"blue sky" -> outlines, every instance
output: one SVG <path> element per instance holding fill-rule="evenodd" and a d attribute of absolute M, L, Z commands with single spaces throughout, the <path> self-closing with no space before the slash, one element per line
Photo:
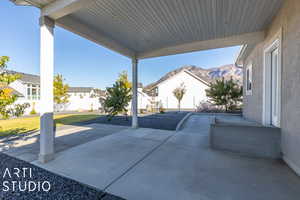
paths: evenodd
<path fill-rule="evenodd" d="M 62 74 L 70 86 L 88 86 L 100 88 L 104 88 L 111 85 L 121 71 L 127 70 L 130 76 L 131 70 L 131 60 L 125 57 L 78 36 L 61 28 L 55 27 L 55 73 Z M 0 0 L 0 24 L 1 28 L 0 35 L 0 55 L 6 55 L 10 57 L 9 68 L 17 71 L 35 74 L 39 74 L 39 24 L 38 26 L 39 11 L 37 8 L 29 7 L 16 6 L 7 0 Z M 139 61 L 139 81 L 145 85 L 155 81 L 168 72 L 184 65 L 194 65 L 205 68 L 217 67 L 226 64 L 234 63 L 234 59 L 240 47 L 231 47 L 229 48 L 218 49 L 156 58 L 147 59 Z"/>

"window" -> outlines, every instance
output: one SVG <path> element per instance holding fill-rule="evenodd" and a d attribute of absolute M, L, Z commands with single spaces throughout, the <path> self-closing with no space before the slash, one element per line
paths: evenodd
<path fill-rule="evenodd" d="M 246 95 L 252 95 L 252 90 L 253 86 L 252 81 L 252 64 L 249 64 L 246 68 Z"/>
<path fill-rule="evenodd" d="M 27 99 L 30 100 L 40 100 L 40 86 L 35 84 L 27 84 Z"/>
<path fill-rule="evenodd" d="M 154 87 L 153 94 L 154 96 L 158 96 L 158 87 L 156 87 L 155 89 Z"/>

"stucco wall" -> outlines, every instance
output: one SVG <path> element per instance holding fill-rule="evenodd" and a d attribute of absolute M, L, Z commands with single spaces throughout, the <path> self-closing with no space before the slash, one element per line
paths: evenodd
<path fill-rule="evenodd" d="M 30 114 L 30 113 L 33 109 L 33 107 L 35 111 L 38 112 L 40 111 L 40 105 L 39 100 L 29 100 L 27 96 L 27 88 L 25 84 L 21 81 L 19 80 L 17 80 L 10 84 L 10 87 L 14 88 L 17 91 L 23 95 L 23 97 L 19 97 L 15 103 L 16 104 L 20 104 L 29 103 L 30 106 L 26 109 L 24 114 L 26 115 Z"/>
<path fill-rule="evenodd" d="M 177 109 L 178 107 L 178 102 L 173 93 L 174 89 L 178 87 L 183 83 L 185 85 L 186 91 L 186 92 L 181 102 L 181 108 L 184 109 L 194 109 L 198 106 L 200 102 L 207 99 L 205 90 L 209 87 L 187 73 L 183 71 L 179 73 L 158 85 L 158 95 L 157 100 L 162 102 L 164 108 L 169 109 Z"/>
<path fill-rule="evenodd" d="M 248 57 L 244 63 L 253 62 L 253 95 L 244 97 L 245 102 L 244 113 L 244 117 L 258 121 L 262 121 L 262 103 L 263 59 L 263 47 L 270 42 L 280 29 L 282 29 L 282 77 L 281 100 L 281 118 L 282 140 L 282 148 L 285 159 L 294 170 L 300 173 L 300 91 L 300 0 L 285 0 L 282 7 L 267 30 L 266 33 L 266 40 L 260 44 L 259 43 Z"/>
<path fill-rule="evenodd" d="M 85 110 L 89 110 L 94 109 L 92 110 L 97 110 L 102 107 L 99 101 L 98 98 L 93 98 L 89 97 L 94 93 L 84 93 L 86 94 L 80 93 L 82 94 L 82 98 L 81 99 L 80 94 L 69 93 L 70 97 L 69 98 L 69 103 L 68 103 L 64 106 L 60 107 L 61 112 L 62 111 L 74 111 Z M 15 104 L 19 104 L 28 103 L 31 105 L 25 111 L 25 115 L 30 114 L 34 107 L 35 111 L 39 113 L 40 111 L 41 105 L 39 100 L 29 100 L 27 96 L 27 88 L 25 84 L 18 80 L 10 84 L 10 87 L 14 88 L 14 89 L 23 94 L 24 97 L 19 97 L 15 103 Z"/>
<path fill-rule="evenodd" d="M 69 101 L 62 110 L 68 111 L 72 111 L 91 110 L 97 110 L 102 107 L 97 97 L 91 98 L 91 95 L 94 93 L 69 93 L 70 97 L 69 96 Z"/>
<path fill-rule="evenodd" d="M 250 95 L 246 95 L 246 91 L 244 90 L 244 103 L 243 112 L 246 117 L 258 122 L 262 122 L 262 118 L 263 88 L 263 44 L 260 44 L 256 46 L 254 50 L 249 56 L 244 63 L 244 72 L 248 65 L 252 63 L 252 94 Z M 246 81 L 246 73 L 242 73 L 244 74 L 244 76 L 243 80 Z M 246 87 L 243 88 L 245 89 Z"/>

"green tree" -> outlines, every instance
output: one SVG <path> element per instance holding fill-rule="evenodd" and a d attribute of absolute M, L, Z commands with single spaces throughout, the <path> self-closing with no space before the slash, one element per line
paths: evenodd
<path fill-rule="evenodd" d="M 225 81 L 223 77 L 221 80 L 216 80 L 216 82 L 210 84 L 210 88 L 206 90 L 206 94 L 211 102 L 212 103 L 218 106 L 222 106 L 225 110 L 226 112 L 228 111 L 232 111 L 238 108 L 239 101 L 240 102 L 242 102 L 242 87 L 237 84 L 231 77 L 231 79 L 226 81 Z"/>
<path fill-rule="evenodd" d="M 129 81 L 127 71 L 122 71 L 119 75 L 118 79 L 117 80 L 117 81 L 122 82 L 124 83 L 125 87 L 131 89 L 132 87 L 132 83 Z"/>
<path fill-rule="evenodd" d="M 123 71 L 119 76 L 119 77 L 113 85 L 112 87 L 106 89 L 106 93 L 107 95 L 105 100 L 104 101 L 104 109 L 107 114 L 108 112 L 108 119 L 110 120 L 116 115 L 120 113 L 124 113 L 127 114 L 127 108 L 130 102 L 132 97 L 131 92 L 131 84 L 128 80 L 128 76 L 126 71 Z"/>
<path fill-rule="evenodd" d="M 64 82 L 63 76 L 59 74 L 57 74 L 54 78 L 54 102 L 56 105 L 56 107 L 59 107 L 64 105 L 69 102 L 69 96 L 68 91 L 69 87 L 67 83 L 66 85 Z"/>
<path fill-rule="evenodd" d="M 178 109 L 180 113 L 181 107 L 181 102 L 183 97 L 186 92 L 185 86 L 182 82 L 181 85 L 173 90 L 173 93 L 176 98 L 178 102 Z"/>
<path fill-rule="evenodd" d="M 15 94 L 14 93 L 13 89 L 9 87 L 9 84 L 21 78 L 22 77 L 18 74 L 9 73 L 7 70 L 7 62 L 9 62 L 9 57 L 5 56 L 1 56 L 0 59 L 0 117 L 4 119 L 6 119 L 12 116 L 21 116 L 29 105 L 27 104 L 17 104 L 13 105 L 17 99 L 17 95 Z"/>

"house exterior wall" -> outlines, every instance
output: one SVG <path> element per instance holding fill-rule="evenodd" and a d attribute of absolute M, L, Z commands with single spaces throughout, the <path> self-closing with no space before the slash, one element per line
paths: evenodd
<path fill-rule="evenodd" d="M 173 93 L 174 89 L 180 86 L 181 83 L 185 84 L 186 92 L 181 102 L 181 107 L 182 109 L 193 110 L 198 106 L 201 101 L 207 100 L 205 89 L 209 88 L 208 87 L 207 85 L 190 75 L 184 71 L 182 71 L 158 85 L 158 96 L 156 97 L 156 101 L 160 101 L 162 104 L 163 108 L 168 109 L 177 109 L 178 107 L 178 102 Z"/>
<path fill-rule="evenodd" d="M 61 111 L 80 111 L 93 110 L 97 110 L 102 107 L 101 106 L 98 96 L 93 98 L 90 96 L 94 94 L 93 90 L 92 92 L 80 93 L 68 93 L 70 95 L 69 99 L 69 103 L 63 106 L 59 107 L 60 112 Z M 30 114 L 30 112 L 34 109 L 38 114 L 40 111 L 40 100 L 34 100 L 28 99 L 27 94 L 27 88 L 26 84 L 21 81 L 17 80 L 10 84 L 10 87 L 14 88 L 17 91 L 21 93 L 24 97 L 19 97 L 15 103 L 16 104 L 20 104 L 29 103 L 30 107 L 26 109 L 24 114 L 26 115 Z"/>
<path fill-rule="evenodd" d="M 138 110 L 139 112 L 148 110 L 148 109 L 151 105 L 151 97 L 145 93 L 144 93 L 142 88 L 138 88 Z M 131 113 L 132 111 L 132 102 L 131 100 L 127 108 L 128 112 Z"/>
<path fill-rule="evenodd" d="M 251 64 L 252 62 L 252 80 L 253 78 L 252 87 L 252 94 L 247 96 L 246 91 L 246 87 L 242 87 L 244 88 L 243 95 L 244 96 L 243 101 L 244 106 L 243 109 L 243 113 L 246 117 L 258 122 L 262 122 L 263 98 L 263 44 L 261 43 L 260 45 L 259 43 L 248 57 L 244 63 L 244 72 L 245 72 L 247 66 Z M 244 85 L 245 85 L 246 77 L 246 73 L 244 73 L 243 74 Z"/>
<path fill-rule="evenodd" d="M 244 60 L 244 67 L 246 67 L 249 62 L 253 62 L 253 93 L 251 97 L 244 94 L 244 117 L 260 122 L 262 121 L 263 83 L 263 52 L 266 45 L 270 43 L 275 35 L 280 31 L 282 32 L 282 41 L 281 45 L 282 57 L 281 92 L 281 118 L 282 144 L 282 149 L 285 161 L 298 173 L 300 174 L 300 111 L 300 48 L 300 0 L 286 0 L 277 15 L 273 20 L 266 32 L 266 37 L 264 41 L 256 46 L 250 55 Z"/>
<path fill-rule="evenodd" d="M 29 103 L 30 106 L 26 109 L 24 114 L 26 115 L 30 114 L 30 113 L 33 109 L 34 108 L 36 112 L 39 112 L 40 108 L 40 105 L 39 100 L 29 100 L 27 96 L 27 89 L 26 84 L 19 80 L 17 80 L 10 84 L 10 87 L 14 88 L 16 91 L 20 92 L 23 96 L 24 97 L 19 97 L 15 103 L 16 104 L 20 104 Z"/>
<path fill-rule="evenodd" d="M 142 88 L 138 88 L 138 109 L 141 109 L 146 110 L 148 106 L 152 105 L 151 104 L 151 99 L 147 94 L 142 91 L 143 90 Z"/>
<path fill-rule="evenodd" d="M 69 98 L 69 102 L 67 103 L 63 109 L 63 110 L 68 111 L 76 111 L 93 110 L 99 110 L 100 107 L 101 109 L 101 105 L 99 101 L 99 98 L 97 97 L 92 98 L 93 92 L 88 93 L 88 92 L 84 93 L 67 93 L 71 96 Z"/>

